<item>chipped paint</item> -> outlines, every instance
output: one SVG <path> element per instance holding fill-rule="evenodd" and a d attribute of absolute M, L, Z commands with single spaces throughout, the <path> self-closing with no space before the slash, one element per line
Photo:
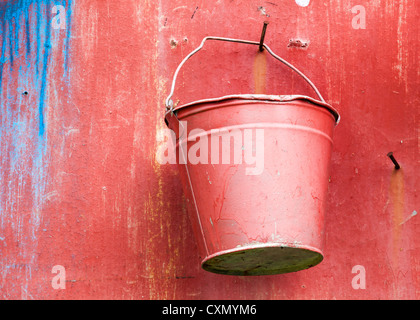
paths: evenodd
<path fill-rule="evenodd" d="M 49 165 L 48 161 L 49 151 L 48 144 L 47 123 L 49 108 L 48 99 L 49 75 L 52 59 L 59 60 L 52 46 L 60 46 L 60 55 L 63 55 L 64 65 L 63 70 L 67 70 L 69 41 L 58 42 L 58 36 L 50 24 L 51 17 L 50 12 L 52 5 L 61 3 L 68 8 L 69 29 L 61 34 L 63 38 L 69 37 L 70 27 L 71 2 L 67 1 L 10 1 L 0 3 L 0 35 L 1 47 L 0 70 L 0 109 L 1 118 L 0 135 L 1 145 L 0 200 L 1 232 L 11 236 L 3 238 L 7 255 L 2 256 L 3 278 L 11 273 L 8 259 L 14 255 L 14 243 L 17 243 L 17 252 L 28 265 L 25 271 L 17 272 L 19 279 L 25 279 L 21 288 L 21 299 L 34 298 L 29 291 L 29 284 L 33 279 L 31 270 L 37 263 L 40 227 L 43 220 L 42 210 L 47 200 L 49 202 L 47 179 Z"/>

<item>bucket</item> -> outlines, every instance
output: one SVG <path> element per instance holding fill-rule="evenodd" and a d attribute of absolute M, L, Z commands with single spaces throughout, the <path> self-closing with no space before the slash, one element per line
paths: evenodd
<path fill-rule="evenodd" d="M 219 98 L 201 100 L 175 107 L 171 100 L 174 90 L 177 75 L 184 62 L 202 48 L 206 40 L 226 41 L 256 45 L 261 43 L 251 41 L 216 37 L 205 37 L 198 48 L 193 51 L 179 64 L 173 79 L 171 92 L 166 101 L 165 123 L 175 132 L 177 159 L 190 219 L 201 255 L 203 269 L 215 273 L 230 275 L 271 275 L 298 271 L 315 266 L 323 260 L 324 231 L 324 219 L 333 131 L 339 120 L 339 113 L 325 102 L 317 89 L 307 77 L 293 66 L 276 55 L 264 44 L 264 48 L 274 57 L 302 76 L 316 92 L 320 100 L 300 95 L 277 95 L 245 94 L 224 96 Z"/>

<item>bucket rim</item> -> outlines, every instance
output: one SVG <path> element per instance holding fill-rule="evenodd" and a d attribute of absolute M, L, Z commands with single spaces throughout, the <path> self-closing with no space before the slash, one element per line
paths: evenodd
<path fill-rule="evenodd" d="M 228 100 L 235 100 L 235 99 L 263 101 L 276 102 L 288 102 L 296 100 L 306 100 L 327 110 L 334 116 L 336 126 L 340 121 L 340 115 L 337 110 L 327 103 L 308 96 L 302 95 L 278 95 L 256 94 L 234 94 L 213 98 L 208 98 L 190 102 L 173 108 L 172 111 L 173 112 L 200 104 L 220 102 Z"/>

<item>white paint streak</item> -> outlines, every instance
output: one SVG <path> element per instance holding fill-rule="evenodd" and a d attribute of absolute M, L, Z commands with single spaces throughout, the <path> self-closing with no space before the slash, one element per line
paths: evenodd
<path fill-rule="evenodd" d="M 52 198 L 53 200 L 53 198 L 58 196 L 58 192 L 56 191 L 52 191 L 48 193 L 43 196 L 43 200 L 51 201 Z"/>
<path fill-rule="evenodd" d="M 76 134 L 80 133 L 80 130 L 78 129 L 71 128 L 73 129 L 69 129 L 66 134 L 66 136 L 70 135 L 71 134 Z"/>
<path fill-rule="evenodd" d="M 179 10 L 188 9 L 188 6 L 184 5 L 185 6 L 180 6 L 173 9 L 172 12 L 178 11 Z"/>
<path fill-rule="evenodd" d="M 394 69 L 398 72 L 398 76 L 400 83 L 405 83 L 405 88 L 406 92 L 408 91 L 407 70 L 406 66 L 408 65 L 408 53 L 406 39 L 406 32 L 405 28 L 407 23 L 407 2 L 406 0 L 399 3 L 398 19 L 397 38 L 397 61 L 394 66 Z"/>
<path fill-rule="evenodd" d="M 417 215 L 417 211 L 414 210 L 409 217 L 408 217 L 402 222 L 399 224 L 401 225 L 405 223 L 415 216 Z"/>

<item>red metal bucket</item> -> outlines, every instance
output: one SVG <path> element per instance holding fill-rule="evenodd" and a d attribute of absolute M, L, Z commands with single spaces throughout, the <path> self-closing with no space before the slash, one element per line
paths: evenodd
<path fill-rule="evenodd" d="M 174 108 L 170 99 L 172 95 L 177 73 L 184 62 L 193 54 L 199 50 L 207 39 L 256 44 L 260 43 L 242 40 L 208 37 L 203 40 L 202 45 L 184 59 L 175 73 L 172 90 L 167 102 L 166 124 L 176 133 L 178 161 L 188 206 L 188 211 L 203 259 L 202 268 L 215 273 L 234 275 L 265 275 L 292 272 L 312 267 L 323 260 L 324 224 L 324 212 L 328 180 L 333 130 L 339 119 L 337 111 L 327 104 L 312 83 L 304 77 L 317 93 L 321 101 L 306 96 L 236 95 L 198 101 Z M 300 74 L 298 70 L 274 54 L 264 45 L 271 54 Z"/>

